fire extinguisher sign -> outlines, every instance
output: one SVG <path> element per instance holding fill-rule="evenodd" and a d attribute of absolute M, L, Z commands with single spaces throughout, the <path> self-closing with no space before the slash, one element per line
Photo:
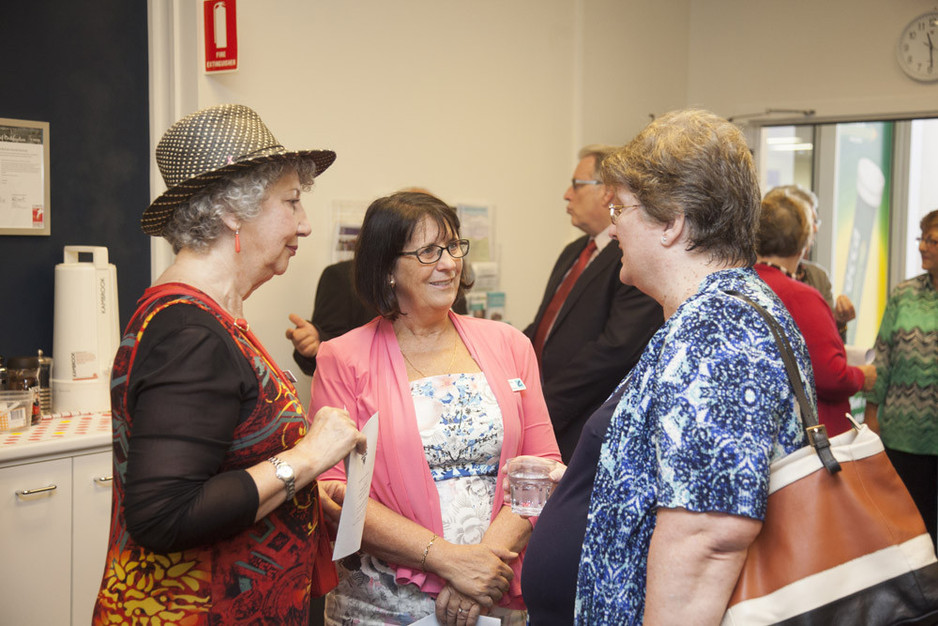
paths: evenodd
<path fill-rule="evenodd" d="M 206 73 L 230 72 L 236 70 L 238 66 L 236 7 L 236 0 L 203 0 L 205 55 L 205 64 L 204 69 Z"/>

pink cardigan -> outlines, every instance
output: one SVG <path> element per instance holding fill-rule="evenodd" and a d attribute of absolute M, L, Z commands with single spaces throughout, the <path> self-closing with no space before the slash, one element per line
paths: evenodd
<path fill-rule="evenodd" d="M 323 406 L 346 407 L 359 428 L 376 412 L 380 413 L 375 466 L 370 495 L 373 499 L 441 536 L 443 532 L 439 496 L 424 455 L 404 361 L 391 322 L 378 317 L 368 324 L 322 344 L 317 357 L 317 368 L 313 379 L 310 415 Z M 501 409 L 504 429 L 500 469 L 511 456 L 533 455 L 561 460 L 541 389 L 539 372 L 531 343 L 521 332 L 505 323 L 463 316 L 450 312 L 450 317 L 467 348 L 484 373 Z M 397 565 L 397 582 L 417 584 L 422 591 L 435 596 L 445 583 L 436 575 Z M 523 554 L 511 565 L 515 573 L 509 592 L 501 601 L 502 606 L 522 608 L 520 581 Z M 492 520 L 503 507 L 502 471 L 497 477 Z M 345 480 L 344 465 L 340 463 L 320 476 L 321 480 Z M 513 392 L 514 381 L 520 379 L 526 389 Z"/>

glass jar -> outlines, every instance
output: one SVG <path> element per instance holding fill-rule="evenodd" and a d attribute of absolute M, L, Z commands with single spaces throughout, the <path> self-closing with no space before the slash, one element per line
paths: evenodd
<path fill-rule="evenodd" d="M 52 358 L 45 356 L 41 348 L 37 353 L 37 357 L 39 365 L 38 384 L 39 392 L 39 399 L 41 414 L 44 416 L 52 413 L 52 401 L 51 378 Z"/>
<path fill-rule="evenodd" d="M 10 357 L 7 364 L 8 376 L 7 389 L 15 391 L 30 391 L 33 395 L 33 407 L 31 419 L 31 424 L 36 425 L 41 419 L 41 410 L 39 392 L 39 379 L 40 363 L 38 355 L 30 357 Z"/>

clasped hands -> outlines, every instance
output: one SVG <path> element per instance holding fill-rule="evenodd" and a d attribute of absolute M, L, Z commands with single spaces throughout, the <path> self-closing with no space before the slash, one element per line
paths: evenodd
<path fill-rule="evenodd" d="M 484 615 L 508 592 L 514 573 L 508 564 L 518 558 L 518 553 L 496 546 L 484 544 L 453 544 L 439 537 L 433 544 L 426 561 L 426 569 L 447 582 L 436 599 L 436 614 L 439 622 L 448 626 L 473 626 L 480 615 Z M 337 481 L 319 481 L 324 520 L 333 536 L 337 528 L 345 493 L 345 485 Z"/>
<path fill-rule="evenodd" d="M 481 544 L 458 545 L 445 542 L 441 546 L 434 545 L 434 549 L 440 548 L 436 556 L 435 573 L 448 582 L 436 598 L 436 615 L 439 622 L 448 626 L 473 626 L 480 615 L 485 615 L 507 593 L 514 574 L 508 564 L 517 558 L 518 554 L 503 548 Z"/>

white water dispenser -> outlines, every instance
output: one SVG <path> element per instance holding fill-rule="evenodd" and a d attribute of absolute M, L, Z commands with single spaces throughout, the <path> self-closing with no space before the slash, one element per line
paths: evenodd
<path fill-rule="evenodd" d="M 55 265 L 52 385 L 53 407 L 54 412 L 73 411 L 110 411 L 110 373 L 119 342 L 119 324 L 116 267 L 108 262 L 108 248 L 92 246 L 65 246 L 63 263 Z"/>

